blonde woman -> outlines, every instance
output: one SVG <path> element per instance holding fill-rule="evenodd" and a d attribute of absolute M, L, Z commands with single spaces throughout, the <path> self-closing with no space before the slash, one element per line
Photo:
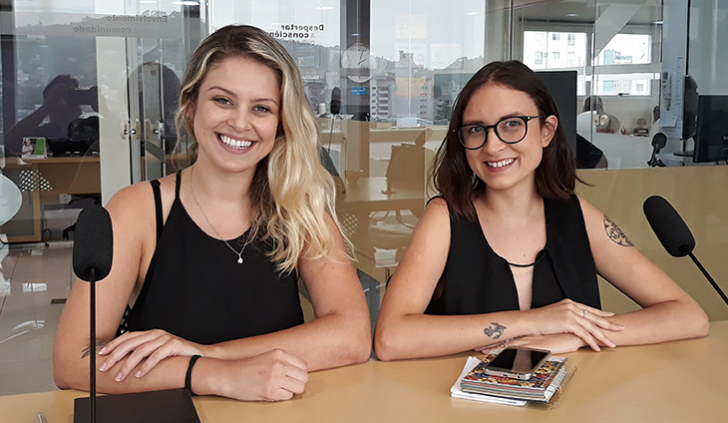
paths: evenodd
<path fill-rule="evenodd" d="M 243 400 L 283 400 L 303 391 L 310 371 L 367 361 L 371 346 L 371 329 L 364 295 L 345 250 L 340 228 L 334 214 L 334 183 L 318 160 L 315 123 L 307 105 L 300 74 L 287 51 L 266 33 L 251 26 L 227 26 L 210 35 L 193 54 L 182 84 L 178 121 L 196 141 L 196 162 L 189 168 L 151 183 L 140 183 L 121 190 L 108 204 L 114 228 L 114 261 L 111 274 L 97 285 L 98 310 L 97 337 L 107 345 L 100 349 L 98 387 L 103 392 L 132 392 L 185 386 L 197 395 L 217 395 Z M 54 346 L 54 377 L 59 388 L 88 389 L 87 363 L 81 352 L 87 344 L 88 284 L 76 283 L 64 311 Z M 304 325 L 297 285 L 298 276 L 305 282 L 317 319 Z"/>

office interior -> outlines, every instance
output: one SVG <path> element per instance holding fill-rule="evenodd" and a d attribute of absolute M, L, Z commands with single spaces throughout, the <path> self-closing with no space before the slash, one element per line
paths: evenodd
<path fill-rule="evenodd" d="M 411 233 L 434 191 L 428 183 L 428 167 L 447 130 L 453 102 L 469 77 L 484 65 L 495 60 L 519 60 L 543 75 L 556 97 L 561 98 L 573 148 L 581 155 L 579 176 L 590 185 L 579 185 L 576 191 L 621 226 L 632 242 L 701 304 L 712 321 L 728 319 L 728 309 L 688 258 L 671 258 L 660 245 L 642 214 L 642 202 L 653 194 L 667 198 L 687 222 L 696 240 L 695 254 L 722 288 L 728 291 L 728 268 L 724 260 L 728 245 L 728 50 L 728 4 L 715 0 L 450 0 L 299 0 L 199 1 L 4 0 L 0 2 L 1 145 L 0 159 L 0 395 L 53 390 L 51 355 L 55 328 L 74 280 L 70 264 L 75 221 L 83 207 L 106 203 L 122 187 L 171 174 L 190 165 L 189 136 L 176 134 L 172 119 L 186 62 L 204 36 L 228 24 L 252 24 L 269 32 L 289 50 L 302 73 L 311 109 L 319 122 L 321 160 L 334 177 L 338 188 L 337 214 L 354 247 L 352 251 L 374 322 L 389 279 L 406 249 Z M 49 83 L 59 76 L 75 92 L 64 116 L 47 114 L 38 124 L 38 112 L 52 106 Z M 635 309 L 637 305 L 600 279 L 603 308 L 619 313 Z M 656 151 L 653 140 L 656 133 L 666 134 L 666 143 Z M 309 319 L 314 314 L 304 294 L 300 295 Z"/>

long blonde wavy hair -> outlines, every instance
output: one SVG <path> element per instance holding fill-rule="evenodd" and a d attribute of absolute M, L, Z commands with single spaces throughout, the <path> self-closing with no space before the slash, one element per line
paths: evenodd
<path fill-rule="evenodd" d="M 250 193 L 255 215 L 252 220 L 252 239 L 260 237 L 274 241 L 271 257 L 280 271 L 294 271 L 299 259 L 317 259 L 327 254 L 335 248 L 335 238 L 327 222 L 327 215 L 333 218 L 339 233 L 348 244 L 335 213 L 335 188 L 333 179 L 319 161 L 318 135 L 315 121 L 305 96 L 301 75 L 292 58 L 282 45 L 265 32 L 255 27 L 230 25 L 222 28 L 207 37 L 192 55 L 182 83 L 179 108 L 174 118 L 179 135 L 181 126 L 194 138 L 193 123 L 183 118 L 188 108 L 196 103 L 202 82 L 210 69 L 227 57 L 243 57 L 254 60 L 271 68 L 277 75 L 280 86 L 281 104 L 279 125 L 273 149 L 268 156 L 259 162 L 251 186 Z M 194 156 L 197 150 L 195 141 L 192 148 Z"/>

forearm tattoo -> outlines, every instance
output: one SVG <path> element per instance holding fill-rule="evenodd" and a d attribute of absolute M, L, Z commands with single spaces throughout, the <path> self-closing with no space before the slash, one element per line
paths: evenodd
<path fill-rule="evenodd" d="M 491 326 L 485 328 L 484 330 L 484 334 L 489 337 L 491 337 L 494 339 L 499 339 L 504 333 L 505 329 L 507 329 L 506 327 L 496 322 L 491 322 Z"/>
<path fill-rule="evenodd" d="M 96 351 L 98 354 L 98 351 L 106 345 L 109 341 L 110 340 L 101 339 L 97 339 L 96 342 Z M 90 355 L 90 345 L 89 345 L 82 350 L 82 359 Z"/>
<path fill-rule="evenodd" d="M 607 236 L 614 242 L 622 246 L 629 247 L 634 245 L 627 237 L 622 231 L 608 216 L 604 215 L 604 225 Z"/>

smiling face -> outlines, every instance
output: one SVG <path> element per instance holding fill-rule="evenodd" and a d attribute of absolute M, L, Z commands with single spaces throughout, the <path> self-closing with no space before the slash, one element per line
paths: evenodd
<path fill-rule="evenodd" d="M 208 161 L 225 171 L 232 172 L 249 171 L 254 172 L 257 163 L 269 154 L 274 145 L 279 123 L 279 117 L 281 104 L 279 80 L 274 70 L 267 66 L 251 59 L 239 56 L 233 56 L 224 59 L 210 68 L 200 86 L 195 104 L 188 108 L 186 116 L 193 120 L 194 135 L 199 147 L 198 161 Z"/>
<path fill-rule="evenodd" d="M 487 140 L 484 146 L 476 150 L 466 150 L 467 161 L 474 174 L 478 176 L 486 185 L 488 190 L 504 190 L 519 186 L 524 186 L 535 191 L 535 171 L 541 161 L 544 149 L 551 142 L 558 120 L 553 116 L 549 116 L 542 125 L 541 119 L 531 119 L 527 124 L 527 135 L 521 142 L 514 144 L 503 143 L 497 136 L 492 128 L 487 131 Z M 538 108 L 528 94 L 503 85 L 487 83 L 473 94 L 464 111 L 462 125 L 474 124 L 493 125 L 503 118 L 509 116 L 536 116 L 541 114 Z"/>

